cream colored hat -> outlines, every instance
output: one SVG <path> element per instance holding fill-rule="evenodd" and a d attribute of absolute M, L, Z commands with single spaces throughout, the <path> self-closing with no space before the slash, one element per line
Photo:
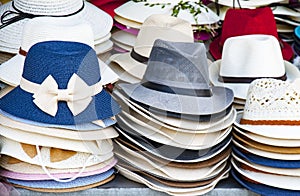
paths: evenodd
<path fill-rule="evenodd" d="M 48 16 L 57 16 L 55 18 L 63 18 L 71 23 L 83 20 L 90 24 L 93 30 L 94 40 L 100 39 L 108 34 L 112 28 L 113 20 L 111 16 L 95 6 L 90 3 L 86 1 L 78 0 L 51 0 L 47 1 L 27 0 L 15 0 L 5 4 L 0 7 L 0 15 L 4 15 L 4 12 L 9 11 L 15 12 L 18 14 L 9 14 L 2 20 L 6 22 L 0 24 L 6 26 L 0 29 L 0 50 L 11 53 L 17 53 L 21 44 L 22 36 L 22 29 L 26 22 L 31 19 L 26 18 L 10 24 L 12 20 L 7 18 L 15 17 L 19 16 L 21 12 L 28 14 L 37 15 Z"/>
<path fill-rule="evenodd" d="M 10 85 L 15 86 L 19 85 L 22 75 L 25 58 L 28 51 L 33 45 L 39 42 L 48 41 L 63 41 L 80 42 L 88 45 L 95 49 L 93 36 L 94 37 L 92 29 L 90 25 L 83 20 L 79 20 L 72 22 L 65 18 L 40 17 L 29 20 L 24 26 L 22 36 L 22 41 L 18 54 L 0 66 L 0 80 Z M 103 62 L 99 59 L 100 70 L 104 85 L 109 83 L 113 83 L 118 80 L 118 76 Z M 109 42 L 110 34 L 106 35 L 97 46 L 98 50 L 103 50 L 107 47 L 111 48 L 113 44 Z M 108 41 L 109 46 L 105 46 L 105 43 Z"/>
<path fill-rule="evenodd" d="M 214 62 L 209 66 L 210 81 L 216 86 L 224 86 L 233 90 L 235 98 L 246 99 L 249 84 L 254 80 L 260 78 L 270 78 L 285 79 L 288 81 L 292 81 L 300 76 L 299 70 L 292 64 L 283 60 L 279 43 L 277 39 L 273 36 L 269 35 L 252 34 L 254 35 L 247 35 L 231 37 L 226 40 L 223 48 L 222 59 Z"/>
<path fill-rule="evenodd" d="M 186 42 L 194 42 L 193 31 L 192 27 L 190 23 L 182 19 L 167 15 L 152 15 L 146 19 L 141 28 L 139 32 L 134 46 L 132 51 L 128 53 L 120 54 L 116 54 L 111 56 L 110 60 L 120 65 L 124 70 L 138 79 L 142 79 L 143 76 L 146 69 L 146 62 L 147 62 L 155 40 L 158 39 L 162 39 L 167 41 Z"/>

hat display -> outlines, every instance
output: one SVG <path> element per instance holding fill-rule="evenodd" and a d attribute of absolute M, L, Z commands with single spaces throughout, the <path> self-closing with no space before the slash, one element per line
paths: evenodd
<path fill-rule="evenodd" d="M 99 65 L 97 56 L 92 48 L 84 44 L 74 42 L 52 41 L 38 43 L 31 47 L 26 57 L 24 68 L 20 85 L 3 97 L 0 102 L 0 108 L 4 111 L 18 117 L 39 122 L 54 124 L 64 124 L 69 125 L 74 124 L 78 124 L 111 117 L 118 113 L 120 109 L 118 105 L 102 87 Z M 56 95 L 47 94 L 47 91 L 57 92 L 56 100 L 50 101 Z M 90 93 L 79 95 L 83 88 Z M 76 99 L 82 104 L 75 108 Z M 71 96 L 68 91 L 75 92 L 79 93 Z"/>
<path fill-rule="evenodd" d="M 3 19 L 3 23 L 0 24 L 0 50 L 5 52 L 12 53 L 18 53 L 19 48 L 21 44 L 22 36 L 22 29 L 26 22 L 32 18 L 44 16 L 52 16 L 61 18 L 65 18 L 70 24 L 78 21 L 83 20 L 87 23 L 91 25 L 93 32 L 94 36 L 94 40 L 99 39 L 107 35 L 110 31 L 112 27 L 113 21 L 112 17 L 100 9 L 90 3 L 86 1 L 78 0 L 70 0 L 62 1 L 51 0 L 46 3 L 41 1 L 29 0 L 15 0 L 5 4 L 0 7 L 0 14 Z"/>
<path fill-rule="evenodd" d="M 183 114 L 196 115 L 208 115 L 222 112 L 232 104 L 233 98 L 233 92 L 229 89 L 222 87 L 209 87 L 208 68 L 205 52 L 205 46 L 201 44 L 173 42 L 168 42 L 161 40 L 157 40 L 155 43 L 149 59 L 147 71 L 145 73 L 142 83 L 132 84 L 119 84 L 120 88 L 129 96 L 136 101 L 150 106 L 159 109 L 163 108 L 167 111 Z M 185 69 L 179 65 L 185 64 L 190 69 Z M 164 54 L 163 56 L 159 54 Z"/>
<path fill-rule="evenodd" d="M 56 40 L 57 41 L 67 41 L 78 42 L 86 44 L 93 48 L 96 48 L 93 37 L 93 32 L 89 24 L 81 20 L 71 23 L 63 18 L 43 17 L 35 18 L 28 21 L 23 27 L 22 40 L 18 54 L 12 58 L 0 65 L 0 80 L 10 85 L 15 86 L 19 85 L 21 80 L 22 74 L 25 58 L 29 49 L 35 44 L 39 42 Z M 114 82 L 118 80 L 118 76 L 103 62 L 99 58 L 99 62 L 103 85 Z"/>
<path fill-rule="evenodd" d="M 282 41 L 278 36 L 276 25 L 276 22 L 274 16 L 270 7 L 260 7 L 262 8 L 250 9 L 229 9 L 226 13 L 224 21 L 222 25 L 222 31 L 220 36 L 213 40 L 209 46 L 209 50 L 212 55 L 215 59 L 221 59 L 223 47 L 226 40 L 231 37 L 238 36 L 253 34 L 260 34 L 273 35 L 280 43 L 283 59 L 287 60 L 291 60 L 293 56 L 293 52 L 291 46 L 285 42 Z"/>
<path fill-rule="evenodd" d="M 246 100 L 249 85 L 253 80 L 261 78 L 272 78 L 290 81 L 294 80 L 300 76 L 299 70 L 291 63 L 282 59 L 279 42 L 275 38 L 274 36 L 268 35 L 256 34 L 254 35 L 247 35 L 231 37 L 226 40 L 223 48 L 222 59 L 214 62 L 209 66 L 210 81 L 215 85 L 222 86 L 232 89 L 236 98 Z"/>
<path fill-rule="evenodd" d="M 115 54 L 110 57 L 110 61 L 115 62 L 131 75 L 141 80 L 143 76 L 146 69 L 146 65 L 155 40 L 158 39 L 162 39 L 170 41 L 187 42 L 194 42 L 193 31 L 190 23 L 182 19 L 166 15 L 152 15 L 147 18 L 141 27 L 132 50 L 129 52 L 122 54 Z"/>

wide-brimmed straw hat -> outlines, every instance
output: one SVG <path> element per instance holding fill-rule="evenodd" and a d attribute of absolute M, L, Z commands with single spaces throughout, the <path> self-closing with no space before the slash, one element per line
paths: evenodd
<path fill-rule="evenodd" d="M 249 85 L 253 80 L 261 78 L 272 78 L 290 81 L 294 80 L 300 76 L 299 70 L 291 63 L 283 59 L 280 51 L 280 47 L 279 43 L 273 35 L 254 34 L 252 35 L 247 35 L 231 37 L 226 40 L 223 48 L 222 59 L 214 62 L 209 66 L 210 81 L 216 86 L 224 86 L 233 90 L 234 92 L 234 96 L 239 99 L 246 99 Z"/>
<path fill-rule="evenodd" d="M 18 53 L 19 48 L 21 44 L 22 36 L 22 30 L 25 23 L 31 18 L 43 16 L 49 16 L 66 18 L 72 24 L 74 21 L 83 20 L 90 24 L 93 30 L 94 36 L 94 40 L 99 39 L 107 35 L 110 31 L 112 27 L 113 21 L 112 17 L 100 9 L 90 3 L 86 1 L 80 0 L 69 0 L 61 1 L 51 0 L 46 2 L 42 1 L 30 0 L 14 0 L 5 4 L 0 7 L 0 14 L 3 19 L 0 25 L 0 50 L 11 53 Z"/>
<path fill-rule="evenodd" d="M 111 56 L 109 60 L 118 64 L 127 72 L 137 78 L 142 79 L 147 66 L 146 64 L 150 55 L 155 39 L 161 39 L 170 41 L 185 42 L 193 42 L 194 40 L 192 27 L 190 23 L 182 19 L 177 18 L 172 16 L 164 15 L 151 15 L 146 19 L 141 28 L 137 37 L 132 51 L 122 54 L 116 54 Z"/>
<path fill-rule="evenodd" d="M 29 20 L 23 27 L 22 40 L 19 51 L 17 55 L 0 65 L 0 80 L 12 86 L 16 86 L 20 84 L 24 64 L 27 53 L 31 47 L 35 44 L 39 42 L 48 41 L 69 41 L 78 42 L 86 44 L 95 49 L 95 46 L 93 36 L 93 32 L 90 25 L 82 20 L 76 21 L 71 23 L 64 18 L 42 17 Z M 103 85 L 116 82 L 118 80 L 118 76 L 103 62 L 99 59 L 100 70 L 103 82 Z"/>
<path fill-rule="evenodd" d="M 208 67 L 205 47 L 203 43 L 194 43 L 172 42 L 161 40 L 156 40 L 150 56 L 146 72 L 143 78 L 142 82 L 134 84 L 126 84 L 122 83 L 118 85 L 126 95 L 137 102 L 148 106 L 157 110 L 162 110 L 178 114 L 183 118 L 190 118 L 187 116 L 198 116 L 198 119 L 205 115 L 213 117 L 214 115 L 219 117 L 226 114 L 226 109 L 230 107 L 233 101 L 233 93 L 230 89 L 222 87 L 211 87 L 209 84 Z"/>
<path fill-rule="evenodd" d="M 274 16 L 270 7 L 261 7 L 263 8 L 249 9 L 229 9 L 226 14 L 224 21 L 222 25 L 222 30 L 221 35 L 212 41 L 209 47 L 210 52 L 215 59 L 221 59 L 223 47 L 226 40 L 231 37 L 238 36 L 253 34 L 260 34 L 273 35 L 280 43 L 283 58 L 288 61 L 292 59 L 293 53 L 291 46 L 287 43 L 281 40 L 278 35 L 276 26 L 276 22 Z M 251 0 L 246 2 L 252 2 Z"/>
<path fill-rule="evenodd" d="M 102 87 L 98 58 L 94 50 L 88 45 L 76 42 L 54 41 L 40 42 L 31 47 L 27 53 L 20 85 L 4 96 L 0 102 L 0 109 L 14 116 L 34 121 L 52 124 L 71 125 L 83 123 L 109 118 L 120 112 L 120 107 L 106 91 Z"/>

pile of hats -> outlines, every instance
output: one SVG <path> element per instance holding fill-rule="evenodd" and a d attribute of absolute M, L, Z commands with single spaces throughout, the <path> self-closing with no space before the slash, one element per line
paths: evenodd
<path fill-rule="evenodd" d="M 300 175 L 299 171 L 300 167 L 300 136 L 299 132 L 300 108 L 300 88 L 299 90 L 300 80 L 298 79 L 293 82 L 289 82 L 273 79 L 259 79 L 252 82 L 249 88 L 245 108 L 243 112 L 238 113 L 237 118 L 234 124 L 234 129 L 233 133 L 234 137 L 233 157 L 231 161 L 233 166 L 232 173 L 234 177 L 240 184 L 257 193 L 264 195 L 300 195 L 300 190 L 299 183 Z"/>
<path fill-rule="evenodd" d="M 86 44 L 73 41 L 43 41 L 35 44 L 27 51 L 22 74 L 18 86 L 3 96 L 0 101 L 1 147 L 1 176 L 7 177 L 7 181 L 17 187 L 44 192 L 68 192 L 82 190 L 101 185 L 110 181 L 114 178 L 114 171 L 113 167 L 116 163 L 113 151 L 113 145 L 111 139 L 117 137 L 118 133 L 111 126 L 117 122 L 114 116 L 120 112 L 120 107 L 106 91 L 103 86 L 100 70 L 99 60 L 94 49 Z M 14 59 L 25 58 L 20 56 Z"/>
<path fill-rule="evenodd" d="M 140 29 L 147 18 L 152 15 L 157 14 L 169 15 L 170 16 L 175 12 L 178 18 L 188 21 L 192 25 L 195 32 L 195 40 L 207 40 L 211 38 L 211 34 L 207 33 L 208 28 L 212 33 L 219 27 L 218 23 L 220 19 L 212 10 L 203 4 L 199 5 L 199 3 L 195 1 L 188 1 L 182 2 L 178 0 L 173 0 L 163 1 L 159 2 L 154 0 L 149 0 L 146 2 L 141 1 L 137 2 L 133 1 L 129 1 L 125 3 L 118 7 L 114 10 L 115 14 L 114 18 L 115 20 L 115 26 L 121 30 L 114 33 L 113 32 L 112 39 L 117 47 L 117 51 L 130 51 L 131 48 L 134 47 L 134 41 Z M 163 21 L 168 20 L 161 16 L 160 20 Z"/>
<path fill-rule="evenodd" d="M 112 49 L 113 44 L 110 40 L 111 34 L 110 32 L 113 24 L 113 20 L 111 16 L 90 3 L 86 1 L 78 0 L 63 0 L 65 1 L 50 0 L 46 2 L 42 0 L 39 1 L 35 0 L 13 0 L 1 6 L 0 11 L 1 20 L 0 25 L 0 46 L 1 56 L 5 56 L 1 54 L 8 54 L 8 58 L 4 59 L 0 63 L 5 61 L 14 54 L 18 53 L 22 38 L 22 31 L 24 24 L 32 18 L 43 16 L 43 17 L 47 16 L 57 18 L 68 21 L 71 24 L 78 21 L 83 21 L 91 25 L 93 32 L 95 44 L 95 49 L 98 54 L 102 54 Z"/>
<path fill-rule="evenodd" d="M 141 82 L 133 84 L 119 83 L 113 91 L 113 96 L 119 101 L 123 110 L 116 116 L 117 122 L 116 128 L 120 135 L 115 141 L 115 153 L 119 159 L 117 166 L 119 173 L 130 179 L 143 184 L 152 189 L 174 195 L 198 195 L 206 193 L 213 189 L 220 180 L 227 177 L 230 166 L 228 159 L 230 152 L 231 126 L 236 117 L 236 111 L 232 108 L 233 96 L 232 90 L 222 87 L 210 87 L 209 82 L 206 48 L 203 43 L 173 42 L 158 39 L 154 43 L 144 76 Z"/>
<path fill-rule="evenodd" d="M 109 65 L 118 75 L 120 79 L 124 82 L 130 83 L 134 83 L 138 82 L 142 79 L 146 69 L 149 56 L 155 40 L 158 39 L 162 39 L 168 41 L 187 42 L 194 43 L 193 32 L 192 27 L 190 23 L 182 19 L 175 17 L 167 15 L 156 14 L 148 17 L 142 25 L 138 34 L 137 38 L 135 42 L 133 40 L 134 46 L 130 51 L 130 52 L 114 54 L 109 58 L 110 62 Z"/>
<path fill-rule="evenodd" d="M 236 109 L 243 109 L 246 101 L 246 98 L 249 85 L 253 80 L 260 78 L 274 78 L 291 81 L 300 76 L 299 71 L 295 66 L 286 60 L 291 60 L 293 53 L 291 46 L 283 41 L 279 38 L 276 29 L 275 20 L 270 8 L 266 7 L 265 8 L 249 9 L 242 9 L 238 10 L 232 9 L 228 10 L 223 26 L 221 35 L 210 44 L 210 52 L 217 60 L 212 63 L 209 68 L 210 80 L 213 85 L 221 86 L 225 86 L 233 90 L 235 98 L 234 101 Z M 237 29 L 233 30 L 233 26 L 238 27 Z"/>

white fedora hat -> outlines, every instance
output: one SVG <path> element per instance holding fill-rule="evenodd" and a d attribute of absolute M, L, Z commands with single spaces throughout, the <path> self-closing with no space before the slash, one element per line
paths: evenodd
<path fill-rule="evenodd" d="M 111 56 L 110 61 L 116 62 L 118 64 L 127 72 L 137 78 L 141 80 L 143 76 L 146 69 L 146 63 L 149 57 L 155 40 L 160 39 L 171 41 L 184 42 L 194 42 L 193 31 L 191 24 L 185 20 L 170 16 L 166 15 L 152 15 L 147 18 L 140 29 L 134 46 L 132 51 L 127 53 L 121 54 L 116 54 Z"/>
<path fill-rule="evenodd" d="M 94 40 L 96 40 L 107 35 L 110 31 L 112 27 L 113 21 L 112 17 L 108 14 L 103 11 L 90 3 L 86 1 L 80 0 L 66 0 L 62 1 L 52 0 L 46 2 L 42 1 L 32 0 L 15 0 L 5 4 L 0 7 L 0 14 L 4 19 L 4 23 L 0 23 L 0 50 L 11 53 L 17 53 L 21 44 L 22 36 L 22 31 L 24 24 L 30 19 L 26 18 L 29 16 L 33 18 L 41 16 L 53 16 L 67 19 L 71 23 L 79 20 L 83 20 L 90 24 L 93 30 L 94 36 Z M 11 19 L 10 14 L 13 17 L 17 17 Z M 5 18 L 3 15 L 5 12 Z M 25 17 L 23 15 L 25 12 Z M 18 21 L 12 20 L 14 19 Z"/>
<path fill-rule="evenodd" d="M 210 81 L 216 86 L 224 86 L 233 90 L 235 98 L 246 99 L 249 84 L 254 80 L 260 78 L 272 78 L 285 79 L 288 81 L 292 81 L 300 76 L 299 70 L 292 64 L 287 61 L 283 60 L 278 40 L 274 36 L 258 34 L 251 35 L 247 35 L 231 37 L 226 40 L 223 48 L 222 59 L 214 62 L 209 66 Z"/>
<path fill-rule="evenodd" d="M 110 35 L 109 33 L 97 46 L 95 46 L 93 37 L 93 33 L 90 25 L 83 20 L 78 20 L 71 23 L 64 18 L 39 17 L 29 20 L 24 26 L 22 36 L 22 40 L 18 54 L 9 60 L 0 65 L 0 80 L 10 85 L 15 86 L 19 85 L 21 78 L 23 70 L 25 58 L 27 53 L 31 47 L 38 42 L 58 40 L 59 41 L 65 41 L 80 42 L 88 45 L 95 49 L 99 50 L 108 49 L 106 48 L 101 48 L 105 42 L 109 41 Z M 100 71 L 103 78 L 103 84 L 113 83 L 118 80 L 118 76 L 103 62 L 99 58 Z M 108 43 L 110 44 L 110 48 L 112 47 L 112 43 Z"/>
<path fill-rule="evenodd" d="M 173 7 L 180 1 L 164 1 L 164 2 L 153 0 L 148 0 L 147 3 L 168 3 L 163 8 L 160 6 L 146 6 L 144 2 L 139 2 L 129 1 L 120 6 L 114 10 L 116 15 L 120 16 L 123 18 L 140 23 L 144 23 L 147 18 L 152 15 L 156 14 L 160 14 L 171 15 Z M 191 13 L 187 10 L 182 10 L 179 12 L 177 17 L 183 19 L 187 21 L 193 25 L 200 25 L 211 24 L 215 23 L 219 21 L 219 17 L 208 7 L 204 5 L 200 6 L 195 3 L 197 1 L 191 1 L 190 4 L 196 8 L 194 9 L 200 9 L 201 13 L 196 16 L 197 22 Z"/>

